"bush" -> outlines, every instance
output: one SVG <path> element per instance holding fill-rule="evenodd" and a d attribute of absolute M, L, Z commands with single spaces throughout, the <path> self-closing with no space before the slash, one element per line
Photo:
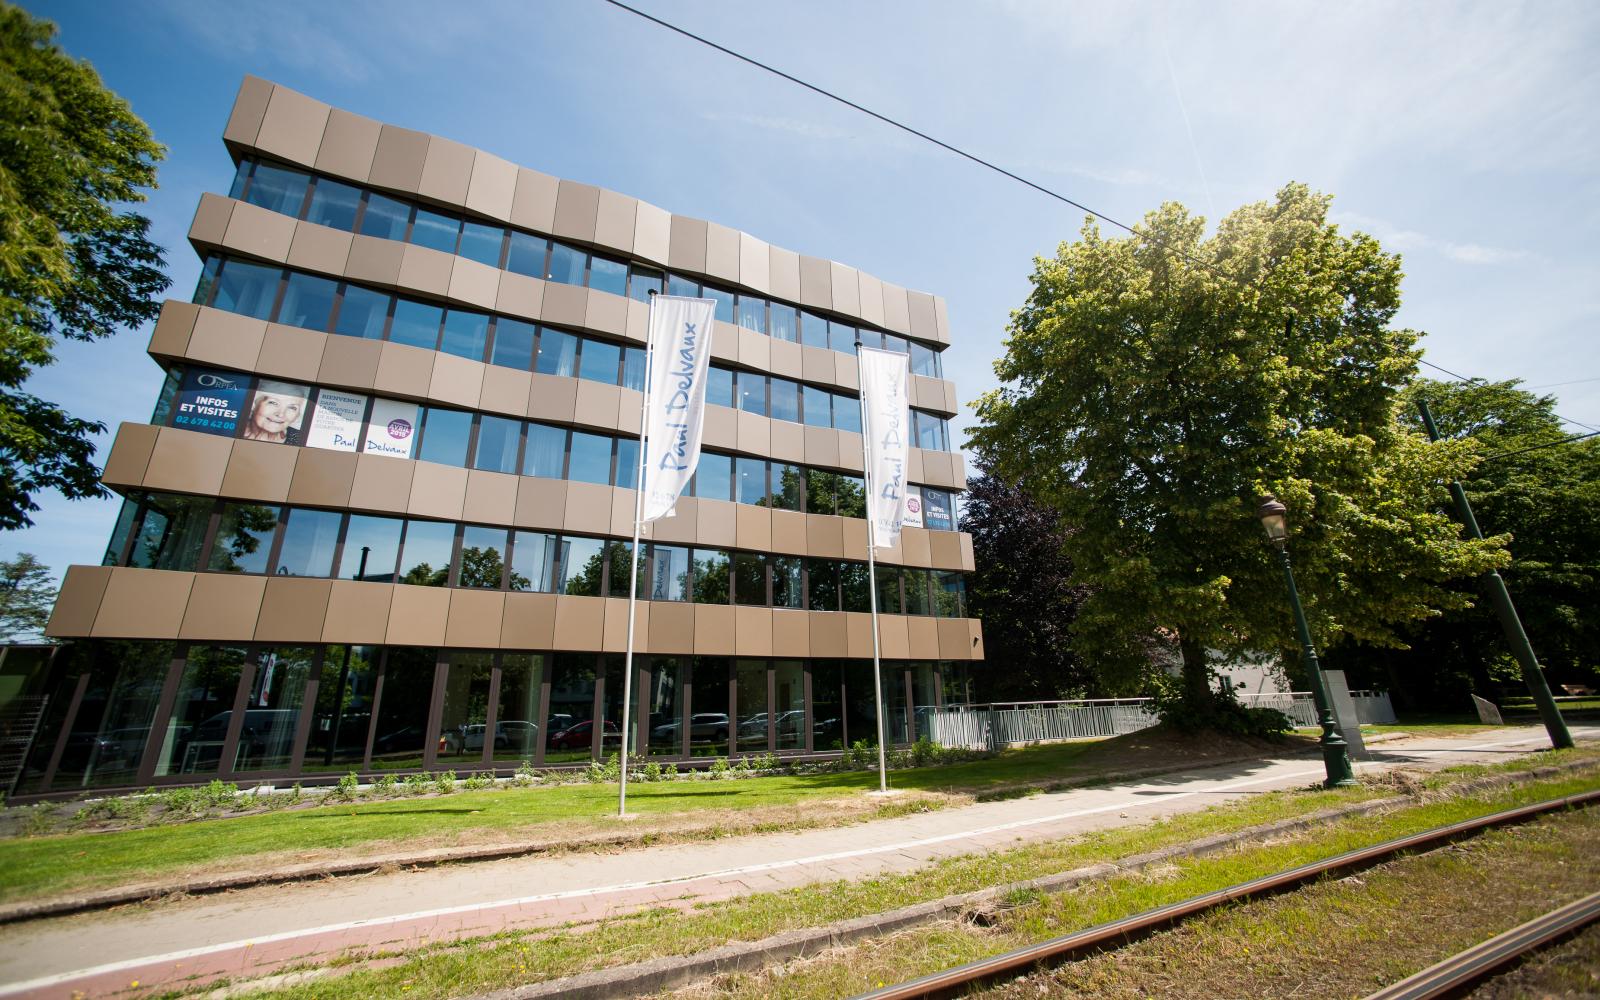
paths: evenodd
<path fill-rule="evenodd" d="M 519 765 L 511 780 L 511 784 L 518 787 L 528 787 L 539 780 L 539 776 L 531 760 L 524 759 Z"/>
<path fill-rule="evenodd" d="M 360 796 L 360 781 L 356 772 L 351 771 L 339 779 L 337 784 L 331 793 L 331 797 L 342 801 L 353 802 Z"/>
<path fill-rule="evenodd" d="M 454 792 L 456 788 L 456 776 L 454 770 L 448 770 L 435 776 L 433 780 L 433 789 L 440 794 L 449 794 Z"/>
<path fill-rule="evenodd" d="M 401 785 L 405 794 L 412 796 L 419 796 L 427 793 L 433 784 L 428 774 L 420 772 L 406 775 Z"/>
<path fill-rule="evenodd" d="M 1162 676 L 1154 679 L 1152 695 L 1152 708 L 1163 724 L 1185 733 L 1212 731 L 1240 737 L 1276 739 L 1294 728 L 1293 720 L 1278 710 L 1267 708 L 1249 708 L 1239 702 L 1232 687 L 1226 682 L 1208 689 L 1206 697 L 1193 701 L 1186 697 L 1179 678 Z"/>
<path fill-rule="evenodd" d="M 49 833 L 54 826 L 60 809 L 60 804 L 55 801 L 37 803 L 29 808 L 23 824 L 23 833 L 27 836 L 35 836 Z"/>
<path fill-rule="evenodd" d="M 481 772 L 468 775 L 463 782 L 463 787 L 467 790 L 472 791 L 481 790 L 493 787 L 494 783 L 493 775 L 488 772 Z"/>
<path fill-rule="evenodd" d="M 730 776 L 730 769 L 728 759 L 719 757 L 713 760 L 708 772 L 713 779 L 719 780 Z"/>
<path fill-rule="evenodd" d="M 400 789 L 396 777 L 390 774 L 381 774 L 374 781 L 372 787 L 372 794 L 377 797 L 388 798 L 399 794 Z"/>
<path fill-rule="evenodd" d="M 662 769 L 659 763 L 650 760 L 640 771 L 640 780 L 648 782 L 656 782 L 662 780 Z"/>

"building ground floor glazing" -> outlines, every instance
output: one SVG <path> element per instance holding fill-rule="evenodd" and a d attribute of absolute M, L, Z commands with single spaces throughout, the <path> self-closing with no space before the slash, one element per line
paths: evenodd
<path fill-rule="evenodd" d="M 477 771 L 585 764 L 618 752 L 621 743 L 624 655 L 615 653 L 456 650 L 407 646 L 268 646 L 81 639 L 61 649 L 25 686 L 48 700 L 15 790 L 26 796 L 210 781 L 331 781 L 348 772 Z M 877 739 L 872 661 L 655 655 L 635 657 L 635 752 L 665 762 L 756 754 L 819 755 Z M 887 740 L 898 745 L 926 735 L 929 712 L 968 699 L 968 664 L 954 661 L 884 661 L 880 675 Z"/>

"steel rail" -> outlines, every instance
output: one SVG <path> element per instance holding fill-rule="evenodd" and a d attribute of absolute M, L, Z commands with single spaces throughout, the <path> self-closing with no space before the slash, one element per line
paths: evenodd
<path fill-rule="evenodd" d="M 1365 1000 L 1422 1000 L 1450 996 L 1514 963 L 1527 954 L 1575 932 L 1600 919 L 1600 891 L 1568 904 L 1464 951 L 1406 979 L 1369 995 Z"/>
<path fill-rule="evenodd" d="M 853 1000 L 888 1000 L 950 996 L 976 983 L 1017 976 L 1044 965 L 1107 950 L 1226 903 L 1276 893 L 1330 873 L 1369 866 L 1396 854 L 1432 847 L 1489 828 L 1517 823 L 1548 813 L 1600 802 L 1600 788 L 1481 816 L 1369 846 L 1143 912 L 902 983 L 860 994 Z"/>

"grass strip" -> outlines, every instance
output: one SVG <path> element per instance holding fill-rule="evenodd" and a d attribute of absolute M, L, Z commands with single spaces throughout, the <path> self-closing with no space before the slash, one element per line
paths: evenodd
<path fill-rule="evenodd" d="M 447 997 L 488 991 L 662 957 L 697 953 L 735 941 L 753 941 L 786 931 L 879 913 L 911 904 L 1064 872 L 1095 862 L 1140 854 L 1218 834 L 1417 788 L 1416 780 L 1403 777 L 1352 789 L 1275 792 L 1147 824 L 936 863 L 910 873 L 827 883 L 678 909 L 658 908 L 608 920 L 601 925 L 502 935 L 440 945 L 402 955 L 399 963 L 278 991 L 277 996 L 333 999 L 378 996 Z M 1488 793 L 1396 813 L 1357 827 L 1347 840 L 1356 847 L 1488 811 L 1487 803 L 1524 803 L 1594 785 L 1595 775 L 1590 772 L 1567 781 L 1539 782 L 1511 792 Z M 1537 761 L 1519 761 L 1486 770 L 1508 773 L 1546 764 L 1593 759 L 1581 749 L 1541 755 Z M 1485 772 L 1485 768 L 1461 774 L 1434 774 L 1424 784 L 1436 793 Z M 1336 851 L 1320 849 L 1322 840 L 1347 827 L 1341 824 L 1306 835 L 1317 843 L 1306 856 L 1316 858 Z"/>

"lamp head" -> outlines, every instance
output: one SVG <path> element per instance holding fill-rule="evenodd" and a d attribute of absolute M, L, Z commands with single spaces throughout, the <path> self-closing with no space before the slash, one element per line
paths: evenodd
<path fill-rule="evenodd" d="M 1257 515 L 1260 519 L 1270 541 L 1279 546 L 1286 544 L 1288 535 L 1286 506 L 1273 495 L 1269 494 L 1263 497 L 1257 511 Z"/>

